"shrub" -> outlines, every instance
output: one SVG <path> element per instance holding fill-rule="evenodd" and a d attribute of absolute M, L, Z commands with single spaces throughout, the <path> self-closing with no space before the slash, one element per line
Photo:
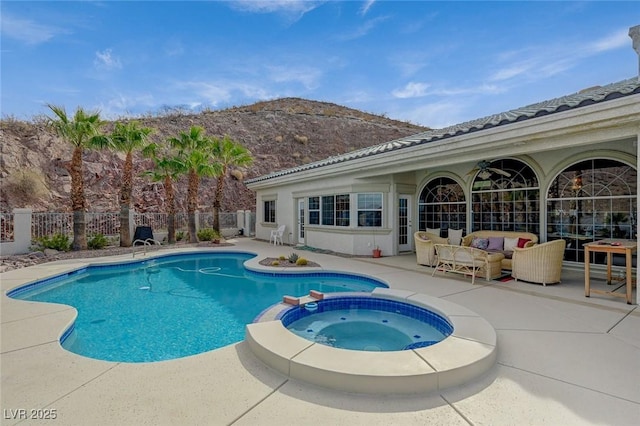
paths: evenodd
<path fill-rule="evenodd" d="M 277 260 L 273 260 L 275 261 L 272 261 L 271 265 L 274 266 L 279 266 L 280 264 L 281 263 Z"/>
<path fill-rule="evenodd" d="M 52 236 L 46 236 L 42 237 L 37 240 L 43 249 L 52 249 L 60 251 L 70 251 L 71 247 L 71 241 L 65 234 L 57 233 Z"/>
<path fill-rule="evenodd" d="M 296 260 L 296 265 L 300 266 L 304 266 L 308 264 L 308 261 L 304 258 L 300 258 Z"/>
<path fill-rule="evenodd" d="M 97 250 L 98 249 L 102 249 L 109 245 L 109 241 L 107 237 L 100 233 L 99 233 L 90 237 L 87 243 L 89 249 Z"/>
<path fill-rule="evenodd" d="M 299 256 L 295 253 L 293 253 L 288 257 L 288 261 L 291 263 L 296 263 L 299 258 Z"/>
<path fill-rule="evenodd" d="M 287 259 L 286 258 L 284 255 L 280 255 L 279 258 L 279 260 L 283 261 Z"/>
<path fill-rule="evenodd" d="M 39 173 L 29 170 L 20 170 L 8 176 L 3 183 L 3 190 L 16 204 L 25 205 L 34 203 L 39 199 L 47 194 L 48 192 L 44 179 Z"/>
<path fill-rule="evenodd" d="M 212 228 L 202 228 L 204 229 L 200 229 L 197 233 L 197 237 L 199 241 L 211 241 L 215 239 L 219 239 L 220 238 L 220 234 Z"/>
<path fill-rule="evenodd" d="M 182 231 L 177 231 L 175 236 L 176 240 L 176 241 L 180 241 L 184 239 L 185 239 L 185 233 Z"/>

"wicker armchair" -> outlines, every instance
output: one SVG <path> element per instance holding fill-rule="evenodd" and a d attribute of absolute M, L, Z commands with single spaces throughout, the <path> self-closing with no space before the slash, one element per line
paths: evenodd
<path fill-rule="evenodd" d="M 434 244 L 447 244 L 447 239 L 434 234 L 420 231 L 414 233 L 414 237 L 417 261 L 417 263 L 421 265 L 432 266 L 436 263 L 436 257 Z"/>
<path fill-rule="evenodd" d="M 536 245 L 526 248 L 514 248 L 512 263 L 512 278 L 519 279 L 530 282 L 546 284 L 556 283 L 560 283 L 564 252 L 566 244 L 565 240 L 560 239 Z"/>

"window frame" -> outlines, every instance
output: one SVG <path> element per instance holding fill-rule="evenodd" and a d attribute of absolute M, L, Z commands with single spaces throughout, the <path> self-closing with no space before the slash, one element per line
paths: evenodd
<path fill-rule="evenodd" d="M 276 200 L 263 200 L 263 219 L 264 223 L 276 224 Z"/>
<path fill-rule="evenodd" d="M 357 225 L 359 227 L 378 228 L 382 228 L 384 216 L 384 194 L 381 192 L 363 192 L 361 193 L 356 193 L 356 214 L 358 218 Z M 373 200 L 371 196 L 379 196 L 379 200 Z M 378 208 L 370 204 L 379 204 Z M 365 205 L 361 205 L 362 202 Z"/>

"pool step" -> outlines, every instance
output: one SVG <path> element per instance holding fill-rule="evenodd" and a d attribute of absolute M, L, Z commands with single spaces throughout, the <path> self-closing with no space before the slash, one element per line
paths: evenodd
<path fill-rule="evenodd" d="M 297 297 L 285 295 L 283 298 L 283 303 L 290 305 L 297 306 L 303 306 L 309 303 L 314 303 L 320 300 L 324 299 L 324 294 L 315 290 L 311 290 L 308 296 Z"/>

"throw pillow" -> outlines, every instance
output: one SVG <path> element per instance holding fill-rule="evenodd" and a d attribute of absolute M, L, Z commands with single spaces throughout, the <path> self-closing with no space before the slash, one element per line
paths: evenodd
<path fill-rule="evenodd" d="M 529 239 L 519 238 L 518 241 L 517 247 L 522 248 L 524 248 L 527 242 L 532 241 Z"/>
<path fill-rule="evenodd" d="M 489 237 L 488 240 L 488 245 L 487 250 L 503 251 L 504 247 L 504 237 Z"/>
<path fill-rule="evenodd" d="M 426 232 L 429 233 L 439 236 L 440 236 L 440 228 L 433 228 L 435 229 L 426 228 Z"/>
<path fill-rule="evenodd" d="M 457 229 L 459 230 L 449 228 L 448 231 L 448 238 L 449 244 L 454 245 L 460 245 L 462 240 L 463 229 Z"/>
<path fill-rule="evenodd" d="M 476 248 L 483 250 L 487 249 L 490 240 L 483 238 L 474 237 L 471 243 L 471 247 Z"/>
<path fill-rule="evenodd" d="M 513 238 L 509 238 L 505 237 L 504 240 L 504 251 L 513 251 L 513 247 L 517 247 L 519 239 L 518 237 Z"/>

